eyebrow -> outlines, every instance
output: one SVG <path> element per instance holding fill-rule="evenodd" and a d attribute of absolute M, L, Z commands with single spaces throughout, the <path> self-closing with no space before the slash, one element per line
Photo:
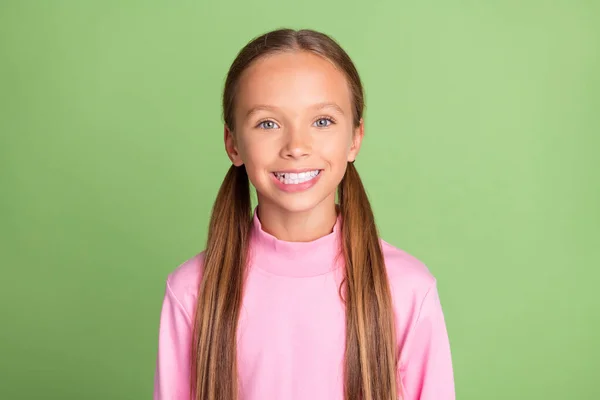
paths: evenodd
<path fill-rule="evenodd" d="M 345 114 L 341 107 L 335 103 L 331 102 L 321 102 L 323 103 L 318 103 L 310 107 L 311 109 L 318 110 L 322 110 L 327 108 L 331 108 L 343 116 Z M 277 111 L 278 109 L 277 107 L 268 105 L 258 105 L 251 108 L 246 114 L 245 118 L 247 119 L 257 112 L 262 111 Z"/>

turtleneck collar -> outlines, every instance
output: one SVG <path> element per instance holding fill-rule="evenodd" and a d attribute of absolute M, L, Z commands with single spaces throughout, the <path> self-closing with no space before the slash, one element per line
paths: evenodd
<path fill-rule="evenodd" d="M 341 253 L 341 217 L 339 213 L 331 233 L 309 242 L 293 242 L 280 240 L 263 230 L 255 207 L 254 211 L 250 245 L 251 255 L 251 266 L 264 270 L 272 274 L 291 277 L 307 277 L 325 274 L 343 265 L 343 257 Z"/>

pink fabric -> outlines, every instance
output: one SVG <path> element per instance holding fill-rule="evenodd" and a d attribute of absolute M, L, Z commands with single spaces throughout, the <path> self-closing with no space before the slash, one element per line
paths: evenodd
<path fill-rule="evenodd" d="M 338 292 L 343 272 L 343 258 L 339 256 L 339 218 L 331 234 L 310 242 L 284 242 L 264 232 L 255 213 L 251 249 L 251 257 L 237 334 L 240 400 L 343 400 L 343 364 L 345 333 L 345 313 Z M 392 294 L 400 356 L 399 369 L 404 400 L 446 400 L 455 399 L 451 354 L 444 318 L 434 278 L 423 263 L 405 252 L 381 241 Z M 155 378 L 154 400 L 189 399 L 191 331 L 204 254 L 200 253 L 180 266 L 168 277 L 160 321 L 158 354 Z"/>

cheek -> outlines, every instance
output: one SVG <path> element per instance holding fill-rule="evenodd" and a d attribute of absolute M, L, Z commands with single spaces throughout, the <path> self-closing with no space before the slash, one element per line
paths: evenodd
<path fill-rule="evenodd" d="M 318 145 L 318 151 L 324 159 L 337 163 L 342 162 L 346 162 L 352 143 L 350 136 L 344 135 L 336 135 L 334 136 L 324 137 L 319 143 L 315 143 Z"/>
<path fill-rule="evenodd" d="M 276 145 L 271 141 L 257 138 L 253 140 L 250 138 L 245 138 L 240 141 L 238 148 L 242 159 L 248 168 L 264 166 L 272 162 L 272 158 L 278 154 Z"/>

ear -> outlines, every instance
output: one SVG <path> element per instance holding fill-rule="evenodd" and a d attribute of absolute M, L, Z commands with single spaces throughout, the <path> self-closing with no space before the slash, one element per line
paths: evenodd
<path fill-rule="evenodd" d="M 243 165 L 243 162 L 238 151 L 236 142 L 235 137 L 233 133 L 225 123 L 224 128 L 224 139 L 225 149 L 229 158 L 236 167 Z"/>
<path fill-rule="evenodd" d="M 361 117 L 360 123 L 359 121 L 359 126 L 355 128 L 353 133 L 352 144 L 349 152 L 347 162 L 354 162 L 357 156 L 361 146 L 364 135 L 364 121 Z"/>

